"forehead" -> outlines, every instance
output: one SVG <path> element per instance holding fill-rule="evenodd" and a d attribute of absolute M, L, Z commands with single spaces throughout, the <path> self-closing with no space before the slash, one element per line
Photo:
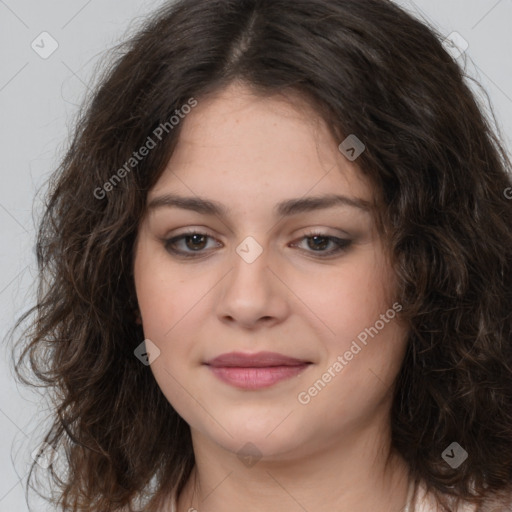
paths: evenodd
<path fill-rule="evenodd" d="M 351 196 L 369 204 L 373 199 L 372 188 L 355 163 L 348 160 L 338 149 L 339 141 L 335 140 L 323 119 L 316 113 L 314 107 L 296 95 L 280 95 L 266 96 L 256 95 L 249 89 L 238 84 L 234 84 L 211 96 L 198 100 L 198 104 L 183 120 L 179 140 L 164 172 L 149 194 L 148 203 L 164 193 L 178 193 L 190 196 L 214 197 L 224 204 L 262 202 L 273 206 L 284 199 L 331 194 Z"/>

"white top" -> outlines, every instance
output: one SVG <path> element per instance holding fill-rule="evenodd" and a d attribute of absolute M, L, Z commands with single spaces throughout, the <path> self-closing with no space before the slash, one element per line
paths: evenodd
<path fill-rule="evenodd" d="M 410 484 L 407 499 L 407 505 L 403 512 L 438 512 L 438 508 L 435 500 L 432 494 L 426 494 L 426 489 L 423 483 L 419 486 L 415 504 L 410 503 L 414 489 L 413 483 Z M 478 512 L 476 505 L 468 504 L 466 505 L 460 506 L 456 512 Z M 170 508 L 169 512 L 177 512 L 177 506 L 176 497 L 174 494 L 171 499 Z M 190 512 L 194 512 L 196 510 L 191 507 Z"/>
<path fill-rule="evenodd" d="M 416 498 L 415 503 L 410 503 L 414 489 L 413 483 L 409 486 L 408 500 L 406 508 L 404 512 L 438 512 L 439 508 L 435 499 L 431 493 L 427 494 L 424 482 L 421 482 L 419 486 Z M 477 506 L 472 504 L 466 504 L 458 507 L 455 512 L 477 512 Z"/>

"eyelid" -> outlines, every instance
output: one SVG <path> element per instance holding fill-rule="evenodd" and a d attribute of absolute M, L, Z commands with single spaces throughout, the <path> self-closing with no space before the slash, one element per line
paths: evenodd
<path fill-rule="evenodd" d="M 327 239 L 329 243 L 335 243 L 336 248 L 326 251 L 319 251 L 303 249 L 299 248 L 300 251 L 317 259 L 327 259 L 331 257 L 336 257 L 346 252 L 355 240 L 347 234 L 351 238 L 342 238 L 326 233 L 319 229 L 311 228 L 288 245 L 296 248 L 300 242 L 316 237 Z M 218 242 L 217 238 L 209 234 L 206 230 L 194 228 L 187 228 L 187 230 L 169 237 L 162 238 L 162 242 L 166 250 L 177 257 L 186 258 L 200 258 L 209 254 L 212 250 L 202 249 L 195 251 L 184 251 L 177 249 L 171 249 L 170 246 L 184 239 L 188 236 L 199 235 Z"/>
<path fill-rule="evenodd" d="M 188 236 L 197 235 L 203 236 L 215 241 L 218 242 L 217 238 L 211 234 L 205 229 L 201 228 L 187 228 L 186 230 L 178 233 L 171 236 L 164 236 L 161 240 L 166 248 L 172 242 L 176 242 L 184 239 Z M 198 251 L 196 254 L 204 253 L 207 251 Z M 194 254 L 191 250 L 188 254 Z M 176 251 L 178 253 L 182 251 Z"/>
<path fill-rule="evenodd" d="M 328 241 L 336 244 L 335 248 L 328 251 L 303 250 L 307 255 L 319 259 L 327 259 L 331 257 L 338 257 L 347 251 L 353 243 L 353 237 L 343 238 L 325 233 L 319 230 L 313 229 L 303 234 L 298 238 L 298 242 L 293 242 L 291 245 L 295 247 L 302 241 L 316 237 L 327 239 Z"/>

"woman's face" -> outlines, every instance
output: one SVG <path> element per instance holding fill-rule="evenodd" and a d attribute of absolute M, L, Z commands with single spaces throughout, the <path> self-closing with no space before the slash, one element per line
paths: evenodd
<path fill-rule="evenodd" d="M 406 333 L 396 320 L 401 306 L 393 298 L 395 281 L 370 211 L 365 206 L 373 200 L 373 192 L 355 164 L 347 159 L 314 111 L 295 97 L 294 106 L 280 97 L 257 97 L 241 86 L 232 85 L 214 97 L 200 101 L 184 120 L 178 145 L 161 177 L 148 196 L 148 212 L 140 225 L 135 254 L 135 283 L 145 336 L 161 351 L 149 367 L 168 401 L 191 427 L 193 436 L 212 442 L 234 453 L 244 449 L 271 457 L 314 452 L 342 438 L 348 439 L 365 429 L 380 428 L 389 422 L 391 387 L 404 355 Z M 268 358 L 211 362 L 218 356 L 235 352 L 250 355 L 268 351 L 279 354 Z"/>

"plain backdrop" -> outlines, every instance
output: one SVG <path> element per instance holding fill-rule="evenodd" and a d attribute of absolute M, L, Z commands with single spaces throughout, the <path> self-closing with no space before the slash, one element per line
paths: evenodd
<path fill-rule="evenodd" d="M 62 159 L 78 108 L 93 84 L 93 72 L 106 51 L 137 29 L 145 16 L 162 4 L 162 0 L 16 0 L 0 0 L 0 138 L 1 144 L 0 167 L 0 320 L 2 339 L 16 318 L 33 303 L 36 272 L 34 248 L 35 230 L 41 211 L 40 197 L 48 177 Z M 502 138 L 509 153 L 512 147 L 512 65 L 510 60 L 512 4 L 509 0 L 398 0 L 399 4 L 420 18 L 434 26 L 446 37 L 455 31 L 468 42 L 466 72 L 481 83 L 489 95 Z M 0 363 L 0 512 L 24 512 L 29 510 L 24 495 L 31 454 L 40 444 L 48 422 L 48 412 L 43 390 L 37 394 L 14 381 L 10 353 L 11 345 L 3 341 Z M 32 494 L 32 511 L 54 510 Z M 487 99 L 470 83 L 482 102 Z M 59 46 L 49 57 L 43 53 L 52 50 L 52 46 Z"/>

